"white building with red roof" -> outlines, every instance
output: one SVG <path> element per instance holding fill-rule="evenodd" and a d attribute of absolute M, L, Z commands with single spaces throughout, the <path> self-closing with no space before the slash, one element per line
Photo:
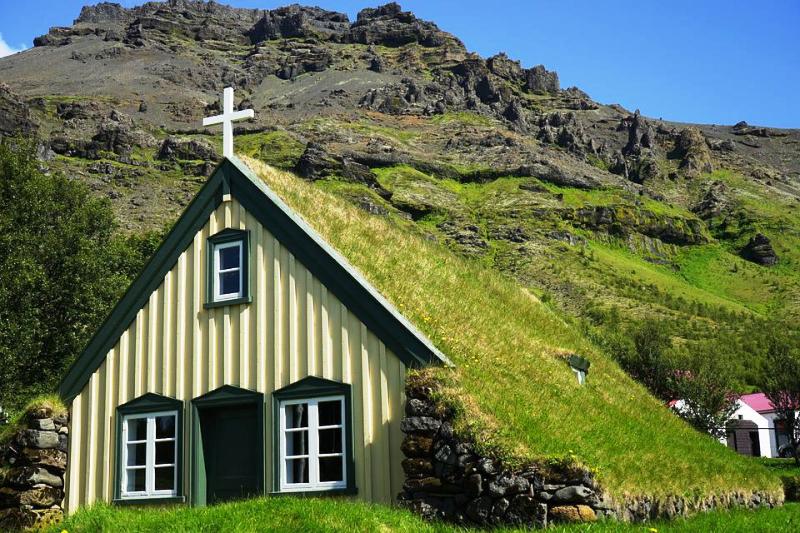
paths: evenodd
<path fill-rule="evenodd" d="M 744 455 L 767 457 L 780 457 L 789 441 L 783 430 L 783 424 L 770 400 L 762 393 L 754 393 L 741 396 L 736 405 L 736 409 L 728 423 L 726 437 L 722 441 L 729 447 Z"/>

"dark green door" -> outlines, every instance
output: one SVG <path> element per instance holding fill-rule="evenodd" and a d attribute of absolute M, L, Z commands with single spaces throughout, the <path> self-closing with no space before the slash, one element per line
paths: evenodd
<path fill-rule="evenodd" d="M 224 406 L 203 409 L 200 414 L 204 461 L 206 473 L 207 503 L 212 504 L 229 500 L 243 498 L 259 494 L 259 473 L 263 459 L 261 456 L 257 405 L 246 405 Z"/>

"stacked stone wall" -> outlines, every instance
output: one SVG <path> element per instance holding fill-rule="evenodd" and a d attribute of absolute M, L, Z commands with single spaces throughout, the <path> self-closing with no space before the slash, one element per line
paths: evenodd
<path fill-rule="evenodd" d="M 11 531 L 44 526 L 63 519 L 64 477 L 67 462 L 68 418 L 67 414 L 54 414 L 51 408 L 41 407 L 28 412 L 20 427 L 7 443 L 0 445 L 0 531 Z"/>
<path fill-rule="evenodd" d="M 552 523 L 589 522 L 605 519 L 642 522 L 659 519 L 670 519 L 718 509 L 771 507 L 782 504 L 783 497 L 759 492 L 741 492 L 705 497 L 667 496 L 655 498 L 647 496 L 629 497 L 622 501 L 613 501 L 598 483 L 592 472 L 581 468 L 531 464 L 524 467 L 508 468 L 501 460 L 479 452 L 473 441 L 455 434 L 453 427 L 454 412 L 435 398 L 436 383 L 412 374 L 407 381 L 405 415 L 401 426 L 405 436 L 401 449 L 407 458 L 402 462 L 406 480 L 398 499 L 404 505 L 427 519 L 443 520 L 463 525 L 490 527 L 508 525 L 544 527 Z"/>

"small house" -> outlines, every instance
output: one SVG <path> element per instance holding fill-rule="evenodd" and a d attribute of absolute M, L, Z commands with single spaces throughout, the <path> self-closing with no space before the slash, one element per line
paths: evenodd
<path fill-rule="evenodd" d="M 99 501 L 123 504 L 172 503 L 204 505 L 247 496 L 278 493 L 348 494 L 372 502 L 390 503 L 403 485 L 400 423 L 404 408 L 404 382 L 408 368 L 449 363 L 445 356 L 235 156 L 223 160 L 65 376 L 59 390 L 71 409 L 65 507 L 69 511 Z"/>
<path fill-rule="evenodd" d="M 741 396 L 736 404 L 736 409 L 732 415 L 726 427 L 726 437 L 722 440 L 727 446 L 741 454 L 760 457 L 780 457 L 781 453 L 789 442 L 782 423 L 771 401 L 762 393 L 754 393 Z"/>

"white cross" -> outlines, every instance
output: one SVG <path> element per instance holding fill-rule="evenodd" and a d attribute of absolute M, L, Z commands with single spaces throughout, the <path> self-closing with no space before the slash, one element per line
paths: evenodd
<path fill-rule="evenodd" d="M 254 111 L 251 109 L 237 111 L 233 111 L 234 91 L 232 87 L 226 87 L 223 92 L 223 111 L 221 115 L 209 117 L 203 119 L 203 126 L 219 124 L 223 124 L 223 156 L 227 158 L 234 155 L 233 145 L 233 121 L 254 118 Z"/>

